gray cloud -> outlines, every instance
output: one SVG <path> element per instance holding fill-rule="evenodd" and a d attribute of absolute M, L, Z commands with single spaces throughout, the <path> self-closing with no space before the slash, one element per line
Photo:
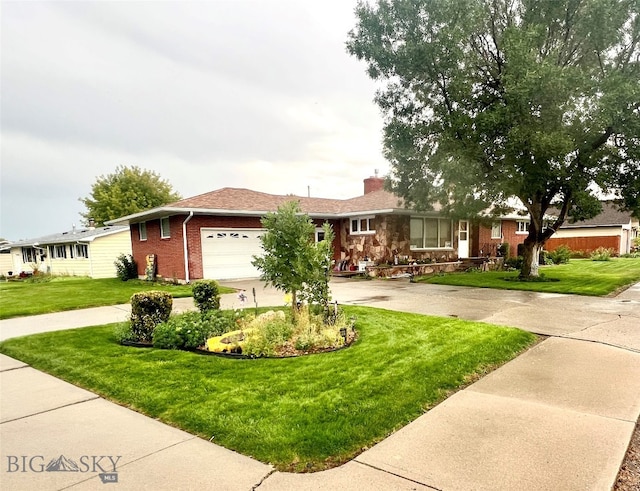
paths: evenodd
<path fill-rule="evenodd" d="M 113 171 L 118 164 L 133 164 L 154 170 L 171 182 L 184 197 L 225 186 L 247 187 L 275 193 L 305 193 L 309 184 L 315 196 L 350 197 L 360 193 L 362 180 L 377 168 L 386 169 L 380 153 L 381 119 L 372 102 L 375 86 L 366 78 L 364 66 L 347 55 L 343 44 L 352 25 L 355 1 L 271 1 L 255 2 L 229 1 L 201 2 L 4 2 L 2 20 L 2 202 L 0 235 L 15 239 L 57 231 L 44 228 L 39 214 L 46 207 L 49 227 L 70 228 L 82 207 L 76 198 L 87 195 L 96 176 Z"/>

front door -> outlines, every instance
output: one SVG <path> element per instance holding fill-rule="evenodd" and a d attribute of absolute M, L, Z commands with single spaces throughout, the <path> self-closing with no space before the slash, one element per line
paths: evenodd
<path fill-rule="evenodd" d="M 469 220 L 460 220 L 459 223 L 458 246 L 458 258 L 469 258 Z"/>

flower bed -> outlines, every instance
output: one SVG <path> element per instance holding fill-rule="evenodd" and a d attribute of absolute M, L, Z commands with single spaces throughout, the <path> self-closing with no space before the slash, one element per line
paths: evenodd
<path fill-rule="evenodd" d="M 456 272 L 462 263 L 460 260 L 453 262 L 433 263 L 425 264 L 391 265 L 367 266 L 366 270 L 369 275 L 373 277 L 386 278 L 396 278 L 420 276 L 448 272 Z"/>

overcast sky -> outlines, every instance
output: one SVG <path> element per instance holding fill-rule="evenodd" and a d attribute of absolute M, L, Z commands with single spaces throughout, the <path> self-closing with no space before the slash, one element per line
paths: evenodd
<path fill-rule="evenodd" d="M 87 2 L 50 2 L 1 1 L 1 203 L 0 236 L 14 241 L 64 231 L 79 223 L 83 206 L 77 198 L 88 196 L 97 176 L 112 173 L 118 165 L 134 165 L 158 172 L 185 198 L 224 187 L 242 187 L 270 193 L 307 195 L 307 185 L 314 197 L 349 198 L 362 194 L 362 181 L 378 168 L 382 176 L 389 170 L 381 154 L 382 118 L 373 101 L 376 85 L 366 76 L 366 66 L 345 52 L 347 33 L 355 25 L 354 8 L 357 0 L 212 0 L 200 2 Z"/>

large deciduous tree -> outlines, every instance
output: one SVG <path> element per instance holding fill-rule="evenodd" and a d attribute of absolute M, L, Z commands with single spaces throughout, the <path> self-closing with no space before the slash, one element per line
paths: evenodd
<path fill-rule="evenodd" d="M 87 209 L 81 215 L 87 223 L 92 218 L 97 225 L 102 225 L 107 221 L 149 209 L 179 200 L 181 196 L 174 191 L 170 183 L 160 177 L 157 173 L 134 166 L 118 166 L 113 174 L 99 176 L 93 185 L 90 196 L 80 199 Z"/>
<path fill-rule="evenodd" d="M 333 231 L 328 223 L 323 224 L 324 239 L 318 242 L 315 241 L 315 226 L 309 216 L 301 213 L 297 201 L 289 201 L 278 208 L 277 212 L 267 214 L 262 220 L 262 225 L 266 230 L 260 238 L 264 254 L 260 256 L 254 256 L 252 264 L 261 271 L 261 279 L 276 288 L 292 295 L 292 310 L 295 318 L 298 301 L 320 304 L 326 308 L 330 299 L 328 283 L 332 256 Z"/>
<path fill-rule="evenodd" d="M 538 275 L 538 254 L 547 239 L 566 221 L 593 217 L 602 209 L 598 197 L 604 194 L 615 197 L 622 208 L 640 211 L 640 0 L 380 0 L 374 5 L 360 3 L 356 9 L 357 23 L 347 42 L 348 52 L 367 62 L 369 75 L 382 83 L 375 99 L 385 115 L 384 143 L 386 156 L 391 164 L 390 187 L 412 207 L 429 210 L 436 201 L 453 217 L 480 215 L 490 208 L 496 216 L 519 200 L 530 215 L 529 233 L 525 241 L 522 277 Z M 547 213 L 552 206 L 558 211 L 550 221 Z"/>

